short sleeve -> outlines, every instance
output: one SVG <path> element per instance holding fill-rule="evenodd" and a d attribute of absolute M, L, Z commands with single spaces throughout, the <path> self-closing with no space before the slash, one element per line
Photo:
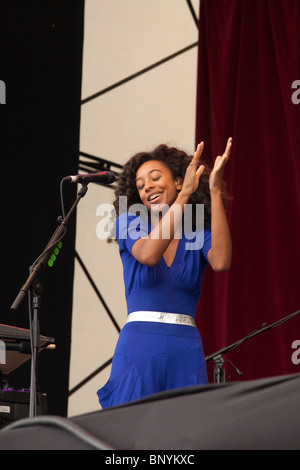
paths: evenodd
<path fill-rule="evenodd" d="M 149 225 L 148 214 L 141 214 L 139 215 L 128 212 L 124 212 L 117 218 L 116 225 L 116 234 L 119 244 L 124 246 L 130 253 L 135 242 L 139 239 L 148 236 L 149 232 Z"/>
<path fill-rule="evenodd" d="M 211 248 L 211 231 L 207 229 L 205 229 L 204 232 L 204 240 L 203 245 L 201 249 L 201 251 L 206 260 L 207 261 L 208 261 L 207 256 L 208 253 Z"/>

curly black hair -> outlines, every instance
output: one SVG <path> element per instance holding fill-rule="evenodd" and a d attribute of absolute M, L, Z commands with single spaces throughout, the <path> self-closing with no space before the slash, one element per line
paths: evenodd
<path fill-rule="evenodd" d="M 174 180 L 178 177 L 184 178 L 187 167 L 192 160 L 192 156 L 181 150 L 174 147 L 170 147 L 164 144 L 160 144 L 152 152 L 140 152 L 130 158 L 128 162 L 124 165 L 123 170 L 119 176 L 115 193 L 115 199 L 113 204 L 115 209 L 115 216 L 118 217 L 120 212 L 119 201 L 120 196 L 127 196 L 127 211 L 131 205 L 141 202 L 136 185 L 136 173 L 139 167 L 147 161 L 152 160 L 160 161 L 166 165 L 172 173 Z M 210 228 L 211 222 L 211 203 L 209 185 L 209 176 L 212 169 L 205 163 L 201 163 L 205 165 L 205 170 L 201 176 L 198 188 L 194 194 L 190 198 L 189 203 L 194 209 L 197 204 L 204 204 L 204 224 L 205 228 Z M 193 209 L 193 230 L 196 225 L 196 211 Z M 226 201 L 225 188 L 223 194 L 223 200 Z"/>

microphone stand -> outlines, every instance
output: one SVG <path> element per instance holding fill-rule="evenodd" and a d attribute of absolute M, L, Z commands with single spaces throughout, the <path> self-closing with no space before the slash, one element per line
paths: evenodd
<path fill-rule="evenodd" d="M 87 184 L 89 183 L 83 183 L 81 188 L 79 191 L 76 199 L 65 218 L 59 217 L 58 220 L 60 224 L 56 229 L 45 248 L 41 254 L 30 268 L 30 273 L 25 283 L 21 288 L 10 309 L 16 311 L 20 306 L 27 294 L 29 299 L 29 314 L 32 321 L 30 325 L 31 335 L 31 351 L 32 351 L 31 366 L 30 406 L 29 411 L 29 417 L 35 416 L 37 412 L 36 399 L 37 371 L 37 358 L 39 349 L 40 337 L 40 325 L 39 320 L 42 286 L 38 278 L 38 274 L 42 271 L 50 257 L 52 250 L 63 237 L 66 233 L 67 225 L 70 218 L 77 206 L 79 202 L 85 195 L 88 189 Z M 32 299 L 32 306 L 31 303 L 31 297 Z"/>
<path fill-rule="evenodd" d="M 38 279 L 35 279 L 29 295 L 29 315 L 31 319 L 32 317 L 31 326 L 31 352 L 32 356 L 31 363 L 31 371 L 30 394 L 30 398 L 29 417 L 36 416 L 37 410 L 37 387 L 38 365 L 38 356 L 40 340 L 40 328 L 39 317 L 41 297 L 42 290 L 42 286 Z M 31 307 L 30 303 L 31 294 L 33 295 L 32 305 Z M 32 315 L 30 316 L 31 310 L 32 308 Z"/>
<path fill-rule="evenodd" d="M 262 329 L 253 332 L 249 334 L 245 337 L 238 341 L 220 350 L 205 358 L 207 362 L 213 358 L 215 364 L 214 367 L 214 383 L 219 384 L 225 382 L 225 375 L 224 366 L 225 360 L 223 359 L 223 355 L 229 352 L 251 338 L 264 332 L 272 328 L 274 328 L 282 324 L 293 317 L 299 314 L 300 310 L 293 313 L 270 325 L 264 324 Z M 234 367 L 240 376 L 243 373 L 232 364 Z"/>

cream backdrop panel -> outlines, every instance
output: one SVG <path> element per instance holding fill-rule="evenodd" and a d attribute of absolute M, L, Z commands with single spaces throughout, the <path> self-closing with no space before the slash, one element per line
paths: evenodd
<path fill-rule="evenodd" d="M 112 162 L 123 165 L 134 153 L 144 150 L 150 150 L 160 143 L 175 145 L 191 153 L 194 151 L 197 72 L 197 46 L 187 51 L 141 75 L 83 104 L 81 110 L 80 150 Z M 198 30 L 186 0 L 85 0 L 85 13 L 83 63 L 82 100 L 93 95 L 198 41 Z M 72 338 L 70 368 L 70 379 L 69 416 L 100 410 L 96 392 L 109 378 L 110 364 L 94 376 L 93 373 L 112 358 L 119 333 L 79 263 L 75 258 L 74 291 L 72 321 Z M 97 208 L 103 204 L 113 204 L 113 192 L 111 187 L 90 184 L 86 195 L 81 201 L 77 210 L 76 250 L 119 327 L 123 326 L 126 320 L 126 309 L 122 268 L 116 243 L 109 244 L 97 236 L 97 225 L 101 218 L 97 213 Z M 191 2 L 197 17 L 199 13 L 199 0 Z"/>

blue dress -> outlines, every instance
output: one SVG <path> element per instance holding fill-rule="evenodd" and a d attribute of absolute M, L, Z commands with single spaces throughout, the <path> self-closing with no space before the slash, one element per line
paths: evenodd
<path fill-rule="evenodd" d="M 189 386 L 207 384 L 206 364 L 200 335 L 196 327 L 163 323 L 135 321 L 125 324 L 120 333 L 113 358 L 110 379 L 97 393 L 102 408 L 124 404 L 162 391 Z M 173 262 L 169 268 L 163 257 L 156 266 L 152 267 L 141 264 L 131 254 L 132 247 L 138 238 L 146 236 L 150 231 L 150 225 L 135 214 L 124 213 L 117 219 L 116 230 L 123 269 L 127 307 L 127 314 L 137 311 L 154 311 L 184 314 L 195 318 L 197 305 L 200 295 L 203 273 L 208 263 L 207 254 L 211 246 L 211 234 L 209 230 L 205 230 L 192 239 L 183 230 Z"/>

